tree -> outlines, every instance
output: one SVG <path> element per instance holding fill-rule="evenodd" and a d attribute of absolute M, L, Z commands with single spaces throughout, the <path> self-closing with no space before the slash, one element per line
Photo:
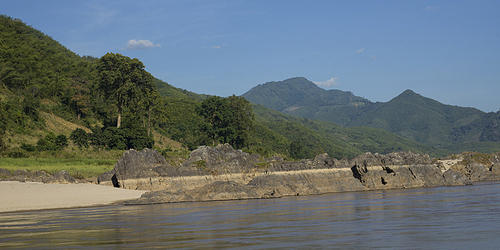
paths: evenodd
<path fill-rule="evenodd" d="M 232 119 L 230 122 L 231 127 L 233 128 L 233 132 L 229 138 L 229 143 L 237 148 L 242 148 L 246 146 L 251 132 L 254 128 L 253 123 L 254 117 L 252 105 L 250 102 L 243 97 L 233 95 L 227 98 L 229 106 L 233 113 L 232 115 Z"/>
<path fill-rule="evenodd" d="M 253 128 L 253 120 L 254 118 L 251 104 L 244 98 L 233 95 L 233 96 L 226 98 L 215 96 L 206 99 L 202 102 L 201 107 L 197 109 L 199 115 L 205 119 L 205 123 L 202 127 L 202 131 L 211 139 L 214 146 L 217 141 L 230 144 L 237 148 L 241 148 L 245 146 L 249 137 L 250 133 Z"/>
<path fill-rule="evenodd" d="M 141 92 L 142 96 L 140 102 L 131 110 L 142 118 L 143 123 L 143 127 L 147 128 L 147 135 L 150 136 L 151 134 L 151 127 L 155 120 L 161 119 L 160 116 L 166 116 L 166 113 L 162 111 L 165 109 L 162 97 L 161 97 L 156 89 L 145 89 Z"/>
<path fill-rule="evenodd" d="M 116 105 L 118 114 L 117 124 L 117 128 L 119 128 L 121 124 L 122 113 L 125 106 L 136 103 L 144 96 L 142 93 L 147 90 L 154 88 L 153 78 L 149 73 L 144 70 L 144 65 L 137 58 L 131 59 L 130 58 L 119 54 L 107 53 L 98 60 L 98 71 L 99 89 L 101 90 L 108 101 Z"/>
<path fill-rule="evenodd" d="M 303 155 L 303 146 L 301 142 L 296 140 L 295 140 L 290 143 L 290 148 L 289 153 L 290 151 L 290 156 L 296 159 L 301 159 Z"/>
<path fill-rule="evenodd" d="M 81 148 L 82 147 L 88 148 L 89 146 L 88 142 L 89 138 L 89 137 L 85 130 L 84 130 L 80 128 L 77 128 L 71 132 L 70 137 L 74 144 Z"/>
<path fill-rule="evenodd" d="M 72 105 L 71 105 L 73 109 L 77 112 L 77 119 L 80 120 L 82 114 L 88 113 L 88 108 L 90 101 L 90 96 L 88 95 L 89 89 L 87 86 L 90 84 L 84 79 L 76 76 L 72 78 L 72 84 L 67 87 L 71 94 L 70 100 Z"/>
<path fill-rule="evenodd" d="M 215 146 L 215 142 L 219 140 L 220 137 L 222 137 L 224 142 L 226 142 L 224 138 L 228 134 L 229 126 L 230 122 L 229 122 L 232 118 L 232 114 L 227 103 L 225 99 L 217 96 L 213 96 L 206 99 L 201 103 L 201 107 L 197 111 L 200 116 L 204 117 L 205 122 L 202 129 L 206 134 L 212 141 L 212 145 Z"/>
<path fill-rule="evenodd" d="M 7 128 L 7 113 L 5 110 L 5 109 L 3 101 L 0 100 L 0 155 L 4 154 L 3 153 L 7 148 L 6 144 L 4 140 L 5 131 Z"/>

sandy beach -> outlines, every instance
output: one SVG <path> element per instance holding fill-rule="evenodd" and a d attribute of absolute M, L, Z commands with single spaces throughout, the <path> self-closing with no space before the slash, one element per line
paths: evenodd
<path fill-rule="evenodd" d="M 111 187 L 92 184 L 47 184 L 32 182 L 0 181 L 0 212 L 8 212 L 65 208 L 97 206 L 114 204 L 120 201 L 129 200 L 138 198 L 147 191 L 139 190 L 130 190 Z"/>

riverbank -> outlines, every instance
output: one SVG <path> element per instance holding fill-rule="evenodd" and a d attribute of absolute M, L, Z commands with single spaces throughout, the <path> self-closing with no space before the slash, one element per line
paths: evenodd
<path fill-rule="evenodd" d="M 393 152 L 386 155 L 368 152 L 351 159 L 334 159 L 325 154 L 318 155 L 313 159 L 305 159 L 298 161 L 287 161 L 278 155 L 268 159 L 256 154 L 249 154 L 225 144 L 214 147 L 202 146 L 192 152 L 187 160 L 178 166 L 171 165 L 155 150 L 145 149 L 141 152 L 133 150 L 126 151 L 116 164 L 113 170 L 105 173 L 97 178 L 97 183 L 132 190 L 150 190 L 138 199 L 124 202 L 129 205 L 186 202 L 274 198 L 344 192 L 432 187 L 469 185 L 475 182 L 492 181 L 500 181 L 500 157 L 498 153 L 486 154 L 466 152 L 443 159 L 432 159 L 427 155 L 408 152 Z"/>
<path fill-rule="evenodd" d="M 40 210 L 70 208 L 98 206 L 115 204 L 121 202 L 138 198 L 147 191 L 121 189 L 99 185 L 91 184 L 47 184 L 36 182 L 0 181 L 0 209 L 0 213 L 6 212 Z"/>
<path fill-rule="evenodd" d="M 386 155 L 367 153 L 350 160 L 344 159 L 340 160 L 334 159 L 325 154 L 319 155 L 314 158 L 291 162 L 276 155 L 268 159 L 256 154 L 250 154 L 237 150 L 226 144 L 215 147 L 200 147 L 192 152 L 188 160 L 177 166 L 170 165 L 156 150 L 145 149 L 140 152 L 135 150 L 127 150 L 115 165 L 113 170 L 104 173 L 93 181 L 94 184 L 61 184 L 78 182 L 65 171 L 49 174 L 44 171 L 31 172 L 24 170 L 18 170 L 13 173 L 0 169 L 0 175 L 6 177 L 0 183 L 2 190 L 0 212 L 107 205 L 119 202 L 130 205 L 187 202 L 274 198 L 344 192 L 466 185 L 476 182 L 493 181 L 500 181 L 500 152 L 489 155 L 471 152 L 451 156 L 445 159 L 432 159 L 427 155 L 415 154 L 411 152 L 394 152 Z"/>

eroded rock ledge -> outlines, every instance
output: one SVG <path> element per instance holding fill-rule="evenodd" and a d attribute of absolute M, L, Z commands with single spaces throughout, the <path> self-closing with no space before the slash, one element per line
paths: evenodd
<path fill-rule="evenodd" d="M 42 170 L 33 171 L 29 171 L 25 169 L 21 169 L 17 170 L 12 173 L 6 169 L 0 168 L 0 181 L 10 181 L 31 182 L 54 183 L 62 184 L 73 183 L 78 182 L 66 171 L 62 171 L 52 174 L 46 172 Z"/>
<path fill-rule="evenodd" d="M 171 166 L 157 150 L 145 149 L 140 152 L 133 150 L 126 151 L 116 164 L 113 170 L 105 173 L 98 178 L 99 184 L 129 189 L 150 190 L 139 198 L 126 204 L 150 204 L 174 202 L 269 198 L 288 196 L 320 194 L 337 192 L 426 187 L 464 185 L 479 181 L 500 181 L 500 164 L 496 155 L 487 162 L 480 163 L 472 160 L 463 161 L 463 157 L 452 160 L 432 161 L 428 155 L 415 154 L 410 152 L 396 152 L 385 155 L 366 153 L 351 160 L 338 160 L 323 154 L 311 159 L 289 162 L 278 156 L 266 159 L 256 154 L 250 154 L 237 150 L 226 144 L 215 147 L 200 147 L 192 152 L 188 160 L 178 166 Z"/>

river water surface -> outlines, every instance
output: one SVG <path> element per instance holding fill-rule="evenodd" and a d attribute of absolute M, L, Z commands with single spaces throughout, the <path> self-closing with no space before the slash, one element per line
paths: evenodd
<path fill-rule="evenodd" d="M 114 206 L 0 214 L 0 249 L 18 248 L 55 249 L 77 248 L 138 249 L 204 249 L 208 248 L 229 249 L 500 249 L 500 183 L 484 183 L 471 186 L 444 187 L 417 189 L 338 193 L 316 196 L 303 196 L 275 199 L 211 202 L 203 202 L 134 206 Z"/>

